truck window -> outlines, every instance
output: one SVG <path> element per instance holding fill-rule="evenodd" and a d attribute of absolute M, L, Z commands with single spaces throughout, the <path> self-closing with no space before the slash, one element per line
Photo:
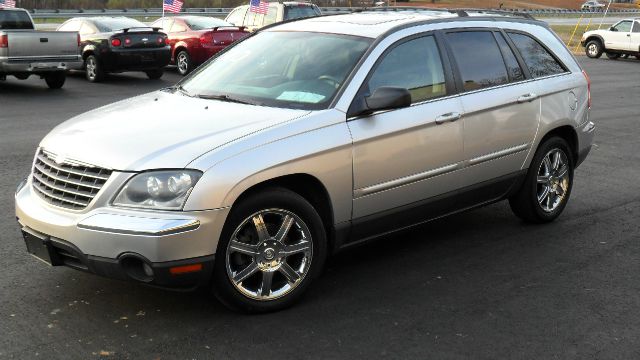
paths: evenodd
<path fill-rule="evenodd" d="M 639 23 L 636 21 L 634 21 L 633 28 L 632 27 L 632 32 L 636 33 L 640 32 L 640 23 Z"/>
<path fill-rule="evenodd" d="M 285 10 L 284 19 L 287 20 L 301 18 L 309 17 L 313 17 L 318 15 L 313 6 L 309 5 L 294 5 L 292 6 L 285 6 Z"/>
<path fill-rule="evenodd" d="M 226 19 L 227 22 L 232 24 L 236 26 L 242 26 L 243 24 L 244 18 L 248 8 L 243 6 L 244 7 L 241 7 L 237 8 L 230 13 Z"/>
<path fill-rule="evenodd" d="M 24 11 L 2 10 L 0 13 L 0 29 L 34 29 L 31 19 L 28 14 Z"/>
<path fill-rule="evenodd" d="M 270 5 L 267 13 L 264 18 L 263 26 L 266 26 L 272 24 L 276 22 L 277 14 L 277 7 L 272 5 Z"/>

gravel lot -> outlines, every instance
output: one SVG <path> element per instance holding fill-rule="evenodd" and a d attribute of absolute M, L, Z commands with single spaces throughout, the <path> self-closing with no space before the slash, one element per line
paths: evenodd
<path fill-rule="evenodd" d="M 71 76 L 62 91 L 49 91 L 40 79 L 0 82 L 0 273 L 0 358 L 92 359 L 97 358 L 174 359 L 331 358 L 530 359 L 631 359 L 640 357 L 640 191 L 640 105 L 640 60 L 595 60 L 580 58 L 593 81 L 593 119 L 597 124 L 596 148 L 576 172 L 575 187 L 567 209 L 557 222 L 543 226 L 529 226 L 513 217 L 506 202 L 443 219 L 338 254 L 299 305 L 287 311 L 259 316 L 244 316 L 232 313 L 207 295 L 169 292 L 98 277 L 61 267 L 49 268 L 27 255 L 14 217 L 13 202 L 14 185 L 27 173 L 38 141 L 54 126 L 75 115 L 98 106 L 170 85 L 180 78 L 171 71 L 160 81 L 150 81 L 142 74 L 114 75 L 104 84 L 90 84 L 79 75 Z"/>

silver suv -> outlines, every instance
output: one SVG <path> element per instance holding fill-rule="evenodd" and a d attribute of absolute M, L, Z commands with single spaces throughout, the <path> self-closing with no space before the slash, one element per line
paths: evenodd
<path fill-rule="evenodd" d="M 588 77 L 564 45 L 544 23 L 515 16 L 469 12 L 423 11 L 419 12 L 375 12 L 315 18 L 291 22 L 260 31 L 233 46 L 174 87 L 132 98 L 83 114 L 58 126 L 43 139 L 36 153 L 31 175 L 20 185 L 15 196 L 17 217 L 29 252 L 52 265 L 64 265 L 91 273 L 171 288 L 191 288 L 211 283 L 220 300 L 234 308 L 253 313 L 280 309 L 294 303 L 320 273 L 328 255 L 347 246 L 449 214 L 506 199 L 516 215 L 528 222 L 543 223 L 556 219 L 568 203 L 575 171 L 591 148 L 595 125 L 589 120 L 590 94 Z"/>

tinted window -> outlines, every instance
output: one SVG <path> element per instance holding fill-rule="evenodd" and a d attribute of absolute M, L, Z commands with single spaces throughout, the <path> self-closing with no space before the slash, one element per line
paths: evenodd
<path fill-rule="evenodd" d="M 277 7 L 273 6 L 269 6 L 268 13 L 265 15 L 263 24 L 264 26 L 272 24 L 276 22 L 277 12 Z"/>
<path fill-rule="evenodd" d="M 640 32 L 640 23 L 639 23 L 636 21 L 634 21 L 632 32 Z"/>
<path fill-rule="evenodd" d="M 622 21 L 613 27 L 614 30 L 615 28 L 615 31 L 622 32 L 628 32 L 630 31 L 632 26 L 632 22 L 630 21 Z"/>
<path fill-rule="evenodd" d="M 239 26 L 243 25 L 244 18 L 247 11 L 247 7 L 239 7 L 241 8 L 237 8 L 230 13 L 226 19 L 226 21 L 234 25 Z"/>
<path fill-rule="evenodd" d="M 98 20 L 93 21 L 99 31 L 104 32 L 109 32 L 129 28 L 144 27 L 148 27 L 143 23 L 134 19 L 121 17 L 123 18 L 102 18 Z"/>
<path fill-rule="evenodd" d="M 71 20 L 61 25 L 57 30 L 58 31 L 79 31 L 82 24 L 82 22 L 78 20 Z"/>
<path fill-rule="evenodd" d="M 223 26 L 229 26 L 230 24 L 220 19 L 209 17 L 191 17 L 185 19 L 186 24 L 193 30 L 200 30 Z"/>
<path fill-rule="evenodd" d="M 531 76 L 535 78 L 557 74 L 565 72 L 565 70 L 543 46 L 530 36 L 518 33 L 508 33 L 517 48 L 521 54 L 530 72 Z"/>
<path fill-rule="evenodd" d="M 401 44 L 392 49 L 377 66 L 368 84 L 370 92 L 382 86 L 390 86 L 406 88 L 410 91 L 414 103 L 445 95 L 447 91 L 445 81 L 444 71 L 437 46 L 433 36 L 425 36 Z"/>
<path fill-rule="evenodd" d="M 524 80 L 525 78 L 524 74 L 512 50 L 507 43 L 501 33 L 494 33 L 495 37 L 502 52 L 503 58 L 507 68 L 509 76 L 510 81 L 517 81 Z"/>
<path fill-rule="evenodd" d="M 471 32 L 456 32 L 447 34 L 447 38 L 452 50 L 462 78 L 464 91 L 469 91 L 508 83 L 508 76 L 504 61 L 499 47 L 492 33 L 485 31 L 475 31 Z"/>
<path fill-rule="evenodd" d="M 7 10 L 3 11 L 0 11 L 0 29 L 33 29 L 33 25 L 29 16 L 25 11 L 20 11 Z"/>
<path fill-rule="evenodd" d="M 311 17 L 319 15 L 316 11 L 313 6 L 305 5 L 294 5 L 292 6 L 285 6 L 285 10 L 284 19 L 287 20 L 307 17 Z"/>

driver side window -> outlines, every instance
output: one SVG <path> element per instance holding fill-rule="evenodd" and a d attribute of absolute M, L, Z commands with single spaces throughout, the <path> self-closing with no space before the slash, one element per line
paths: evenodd
<path fill-rule="evenodd" d="M 630 31 L 632 26 L 632 22 L 630 21 L 623 21 L 612 27 L 618 32 L 628 32 Z"/>
<path fill-rule="evenodd" d="M 368 83 L 370 93 L 383 86 L 401 87 L 409 90 L 412 98 L 412 104 L 447 95 L 444 71 L 436 41 L 433 36 L 425 36 L 404 42 L 396 46 L 384 56 L 383 60 L 378 64 Z"/>

